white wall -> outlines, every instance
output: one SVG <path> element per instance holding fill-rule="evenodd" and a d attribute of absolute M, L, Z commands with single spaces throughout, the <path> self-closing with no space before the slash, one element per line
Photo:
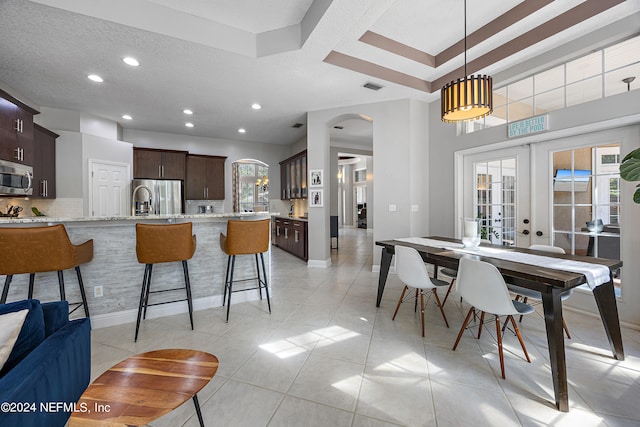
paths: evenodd
<path fill-rule="evenodd" d="M 388 102 L 362 105 L 310 112 L 308 116 L 308 141 L 309 169 L 317 169 L 330 170 L 329 130 L 335 124 L 347 119 L 358 118 L 361 113 L 373 118 L 373 159 L 374 181 L 373 196 L 375 200 L 373 216 L 375 220 L 374 241 L 406 236 L 427 234 L 428 228 L 428 212 L 426 208 L 411 215 L 410 208 L 412 204 L 426 205 L 426 193 L 428 186 L 425 159 L 427 154 L 428 128 L 427 120 L 429 107 L 426 103 L 412 100 L 400 100 Z M 309 208 L 309 266 L 325 266 L 330 264 L 329 243 L 329 213 L 331 209 L 330 198 L 323 208 Z M 374 246 L 374 265 L 379 264 L 380 252 Z M 325 180 L 324 192 L 331 193 L 331 181 Z M 389 204 L 395 204 L 396 212 L 389 212 Z M 412 156 L 419 156 L 420 160 L 412 159 Z"/>
<path fill-rule="evenodd" d="M 274 198 L 279 200 L 280 178 L 280 161 L 290 156 L 290 146 L 245 142 L 230 140 L 164 133 L 127 129 L 123 129 L 123 139 L 136 147 L 181 150 L 186 150 L 192 154 L 213 155 L 227 157 L 225 164 L 225 195 L 224 208 L 225 212 L 232 212 L 232 199 L 231 164 L 235 161 L 247 158 L 256 159 L 269 164 L 269 185 Z"/>

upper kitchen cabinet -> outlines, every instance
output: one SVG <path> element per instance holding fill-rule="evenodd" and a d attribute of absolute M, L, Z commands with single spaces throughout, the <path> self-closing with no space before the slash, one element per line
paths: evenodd
<path fill-rule="evenodd" d="M 187 157 L 187 175 L 185 187 L 186 200 L 224 200 L 225 196 L 225 187 L 224 170 L 226 157 L 218 156 L 210 156 L 189 154 Z"/>
<path fill-rule="evenodd" d="M 281 162 L 280 161 L 281 175 L 281 200 L 298 199 L 307 199 L 307 151 L 305 150 L 301 152 Z"/>
<path fill-rule="evenodd" d="M 37 124 L 34 124 L 33 140 L 34 152 L 33 175 L 33 193 L 32 198 L 50 198 L 52 199 L 56 197 L 56 166 L 55 162 L 56 142 L 57 134 Z"/>
<path fill-rule="evenodd" d="M 184 180 L 186 177 L 186 165 L 187 151 L 166 150 L 142 148 L 134 148 L 134 178 L 153 179 L 180 179 Z"/>
<path fill-rule="evenodd" d="M 39 112 L 23 103 L 0 89 L 0 159 L 33 166 L 34 157 L 33 136 L 34 129 L 33 116 Z"/>

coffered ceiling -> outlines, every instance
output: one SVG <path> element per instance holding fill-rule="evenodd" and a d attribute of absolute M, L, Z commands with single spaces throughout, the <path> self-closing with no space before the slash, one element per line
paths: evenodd
<path fill-rule="evenodd" d="M 294 123 L 306 124 L 306 111 L 408 98 L 429 102 L 438 99 L 441 84 L 463 75 L 464 29 L 463 0 L 116 0 L 2 0 L 0 4 L 0 83 L 41 106 L 83 111 L 117 121 L 126 128 L 287 145 L 305 137 L 307 127 L 293 128 Z M 587 50 L 595 42 L 586 36 L 599 32 L 599 43 L 605 44 L 640 33 L 640 0 L 468 0 L 467 13 L 467 72 L 493 74 L 495 86 L 520 64 L 570 42 Z M 184 108 L 194 109 L 193 128 L 185 128 Z M 346 139 L 353 145 L 368 137 L 359 129 Z M 142 65 L 133 69 L 121 62 L 124 56 L 136 57 Z M 98 84 L 87 80 L 88 73 L 102 76 L 105 83 Z M 384 87 L 377 91 L 362 87 L 368 81 Z M 263 105 L 261 111 L 249 108 L 254 101 Z M 125 122 L 121 115 L 130 114 L 134 119 Z M 236 131 L 245 127 L 245 135 Z M 350 133 L 346 125 L 342 134 Z"/>

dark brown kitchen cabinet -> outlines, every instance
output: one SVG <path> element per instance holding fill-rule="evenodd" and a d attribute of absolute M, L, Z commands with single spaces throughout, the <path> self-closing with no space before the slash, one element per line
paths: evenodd
<path fill-rule="evenodd" d="M 284 250 L 306 261 L 308 260 L 308 246 L 307 242 L 308 238 L 308 222 L 290 218 L 276 217 L 275 220 L 275 245 Z"/>
<path fill-rule="evenodd" d="M 33 137 L 33 126 L 34 128 L 33 116 L 40 113 L 0 89 L 0 159 L 28 165 L 33 165 L 34 156 Z"/>
<path fill-rule="evenodd" d="M 307 199 L 307 151 L 305 150 L 301 152 L 281 162 L 280 161 L 281 175 L 281 200 L 298 199 Z"/>
<path fill-rule="evenodd" d="M 186 165 L 187 151 L 168 150 L 141 148 L 134 148 L 134 177 L 144 179 L 180 179 L 184 180 L 186 177 Z"/>
<path fill-rule="evenodd" d="M 225 177 L 224 170 L 226 157 L 218 156 L 194 155 L 190 153 L 187 157 L 187 169 L 185 191 L 187 200 L 224 200 L 225 196 Z"/>
<path fill-rule="evenodd" d="M 57 134 L 41 126 L 34 124 L 33 141 L 34 151 L 33 174 L 33 191 L 32 198 L 48 198 L 52 199 L 56 197 L 56 165 L 55 161 L 56 143 Z"/>

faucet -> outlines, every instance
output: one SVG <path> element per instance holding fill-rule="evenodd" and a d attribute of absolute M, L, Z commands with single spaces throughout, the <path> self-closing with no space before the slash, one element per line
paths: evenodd
<path fill-rule="evenodd" d="M 140 189 L 144 189 L 148 191 L 149 195 L 149 204 L 150 212 L 148 213 L 153 213 L 152 210 L 153 210 L 152 201 L 152 192 L 150 188 L 144 185 L 139 185 L 133 190 L 132 195 L 132 199 L 131 203 L 132 209 L 132 216 L 136 216 L 135 198 L 136 194 Z"/>

